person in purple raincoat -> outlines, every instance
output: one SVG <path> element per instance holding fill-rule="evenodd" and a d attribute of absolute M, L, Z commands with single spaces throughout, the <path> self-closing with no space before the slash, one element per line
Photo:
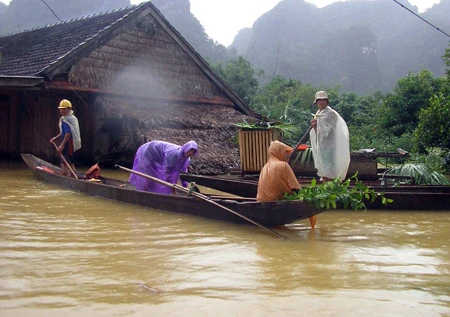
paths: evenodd
<path fill-rule="evenodd" d="M 180 180 L 179 177 L 180 172 L 188 172 L 188 168 L 190 164 L 190 157 L 197 155 L 198 149 L 198 144 L 194 141 L 189 141 L 182 146 L 163 141 L 156 140 L 146 143 L 139 147 L 136 153 L 132 170 L 152 176 L 165 181 L 171 184 L 176 184 Z M 129 182 L 139 190 L 147 191 L 164 194 L 170 194 L 174 191 L 170 187 L 160 184 L 149 179 L 135 174 L 131 174 Z M 187 187 L 188 182 L 181 182 L 182 186 Z"/>

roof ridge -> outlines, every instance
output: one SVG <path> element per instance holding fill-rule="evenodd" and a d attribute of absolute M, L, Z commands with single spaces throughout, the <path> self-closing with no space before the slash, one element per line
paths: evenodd
<path fill-rule="evenodd" d="M 12 36 L 43 29 L 57 26 L 65 24 L 88 19 L 99 16 L 115 13 L 120 11 L 124 11 L 129 10 L 134 7 L 136 8 L 143 5 L 143 3 L 140 4 L 136 5 L 130 5 L 122 8 L 118 8 L 107 11 L 103 11 L 90 14 L 91 15 L 86 15 L 77 17 L 62 21 L 44 25 L 40 26 L 37 26 L 11 33 L 3 35 L 0 35 L 0 38 Z"/>

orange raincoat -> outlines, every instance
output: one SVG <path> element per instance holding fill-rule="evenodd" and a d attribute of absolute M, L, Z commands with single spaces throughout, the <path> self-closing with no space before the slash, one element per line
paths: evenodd
<path fill-rule="evenodd" d="M 293 189 L 299 189 L 300 185 L 292 169 L 287 162 L 288 156 L 285 154 L 291 153 L 293 149 L 282 142 L 276 141 L 272 141 L 269 148 L 269 158 L 267 163 L 266 163 L 261 171 L 258 184 L 257 197 L 257 201 L 260 202 L 280 200 L 286 192 L 291 193 Z"/>

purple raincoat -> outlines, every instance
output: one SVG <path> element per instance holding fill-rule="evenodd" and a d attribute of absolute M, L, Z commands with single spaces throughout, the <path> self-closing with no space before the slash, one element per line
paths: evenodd
<path fill-rule="evenodd" d="M 196 150 L 195 156 L 199 150 L 196 141 L 190 141 L 182 146 L 167 142 L 161 141 L 151 141 L 140 146 L 137 151 L 132 169 L 139 172 L 152 176 L 165 181 L 171 184 L 176 184 L 179 178 L 180 172 L 187 172 L 190 162 L 190 158 L 183 157 L 191 148 Z M 158 183 L 151 180 L 135 174 L 131 174 L 129 182 L 139 190 L 147 191 L 164 194 L 170 194 L 172 190 L 170 187 Z M 186 182 L 181 183 L 185 187 L 189 184 Z"/>

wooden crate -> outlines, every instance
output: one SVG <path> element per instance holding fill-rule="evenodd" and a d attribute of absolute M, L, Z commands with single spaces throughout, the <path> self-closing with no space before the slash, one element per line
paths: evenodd
<path fill-rule="evenodd" d="M 282 131 L 278 129 L 255 129 L 247 130 L 243 129 L 239 131 L 239 146 L 241 170 L 241 174 L 250 173 L 259 173 L 267 161 L 268 159 L 268 149 L 270 145 L 270 142 L 276 140 L 283 141 Z"/>

